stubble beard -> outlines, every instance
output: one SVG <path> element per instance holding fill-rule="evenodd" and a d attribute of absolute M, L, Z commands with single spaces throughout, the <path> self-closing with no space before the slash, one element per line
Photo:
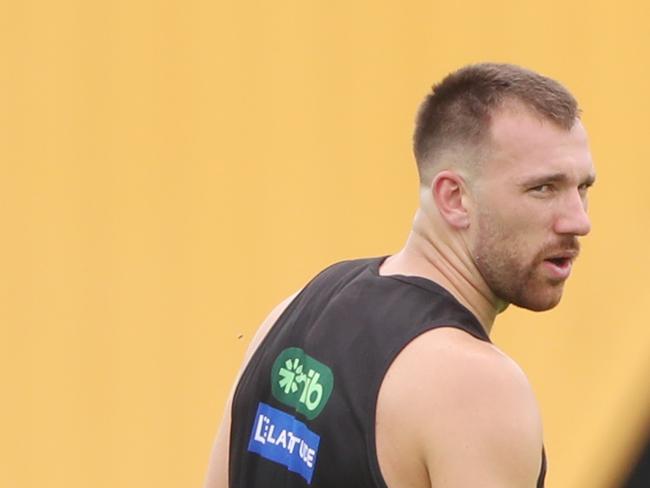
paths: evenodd
<path fill-rule="evenodd" d="M 488 218 L 482 218 L 479 226 L 479 230 L 473 255 L 475 264 L 483 279 L 494 295 L 506 305 L 511 304 L 534 311 L 543 311 L 551 309 L 559 303 L 563 293 L 564 281 L 550 279 L 542 274 L 543 261 L 551 245 L 542 246 L 535 252 L 531 252 L 529 245 L 523 242 L 515 236 L 508 237 L 506 232 L 499 232 L 498 227 Z M 576 241 L 572 238 L 572 244 L 564 247 L 573 247 L 577 245 Z"/>

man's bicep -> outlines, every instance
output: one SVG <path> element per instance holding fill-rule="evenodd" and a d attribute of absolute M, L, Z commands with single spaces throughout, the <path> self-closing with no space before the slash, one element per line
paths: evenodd
<path fill-rule="evenodd" d="M 480 486 L 484 488 L 535 488 L 541 465 L 541 436 L 535 432 L 535 427 L 524 422 L 516 426 L 517 420 L 501 417 L 486 421 L 469 420 L 466 424 L 456 419 L 449 422 L 450 428 L 443 437 L 437 436 L 438 442 L 427 454 L 426 459 L 427 469 L 432 487 L 463 488 L 470 486 Z"/>

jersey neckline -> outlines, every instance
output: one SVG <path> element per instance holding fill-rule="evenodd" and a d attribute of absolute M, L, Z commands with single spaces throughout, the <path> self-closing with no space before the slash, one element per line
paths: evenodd
<path fill-rule="evenodd" d="M 479 331 L 487 340 L 491 342 L 488 334 L 485 330 L 477 316 L 463 304 L 448 290 L 441 285 L 431 279 L 415 275 L 408 275 L 396 274 L 384 275 L 380 274 L 379 270 L 384 261 L 392 255 L 384 255 L 374 259 L 369 268 L 373 275 L 378 278 L 385 279 L 391 279 L 415 286 L 435 294 L 442 295 L 451 299 L 459 306 L 463 308 L 475 321 Z"/>

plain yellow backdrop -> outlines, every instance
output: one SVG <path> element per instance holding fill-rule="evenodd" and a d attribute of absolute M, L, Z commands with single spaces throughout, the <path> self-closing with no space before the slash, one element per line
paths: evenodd
<path fill-rule="evenodd" d="M 200 486 L 227 393 L 252 332 L 274 304 L 297 289 L 326 264 L 346 258 L 390 253 L 402 246 L 417 202 L 416 171 L 409 148 L 416 106 L 434 81 L 463 64 L 485 60 L 515 62 L 564 81 L 581 102 L 599 174 L 590 205 L 594 227 L 559 308 L 542 315 L 511 309 L 498 319 L 493 339 L 525 367 L 538 395 L 544 417 L 550 488 L 613 488 L 643 440 L 650 402 L 650 329 L 645 311 L 650 301 L 648 242 L 650 134 L 650 8 L 648 2 L 469 0 L 464 2 L 390 1 L 124 1 L 103 2 L 27 0 L 0 4 L 0 383 L 0 487 L 125 488 Z"/>

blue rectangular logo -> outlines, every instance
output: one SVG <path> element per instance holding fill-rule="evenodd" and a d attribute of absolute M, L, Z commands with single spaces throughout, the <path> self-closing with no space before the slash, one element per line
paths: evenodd
<path fill-rule="evenodd" d="M 310 485 L 315 466 L 320 440 L 320 436 L 310 431 L 308 427 L 293 416 L 260 402 L 255 417 L 248 447 L 248 451 L 256 453 L 265 458 L 285 466 L 291 471 L 300 474 Z"/>

